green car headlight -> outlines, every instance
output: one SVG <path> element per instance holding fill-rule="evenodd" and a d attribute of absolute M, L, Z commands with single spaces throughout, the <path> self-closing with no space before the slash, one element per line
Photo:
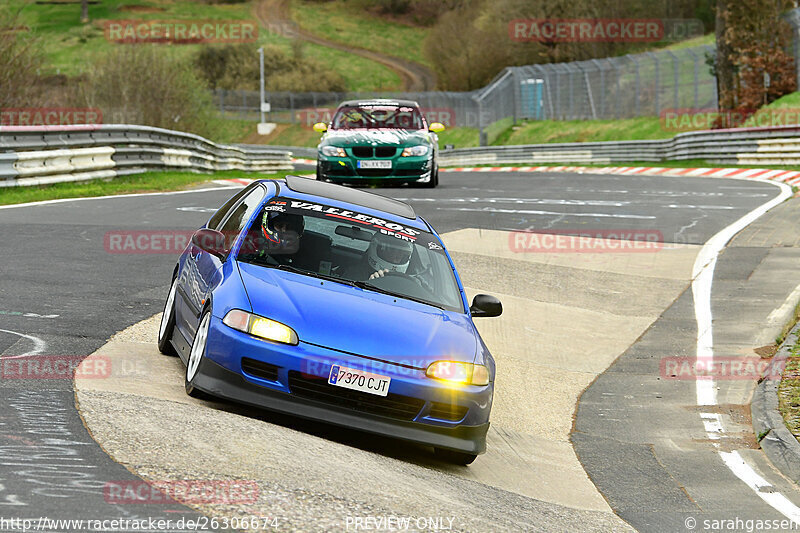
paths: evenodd
<path fill-rule="evenodd" d="M 423 156 L 427 155 L 429 151 L 429 147 L 424 145 L 419 145 L 410 147 L 404 149 L 402 153 L 402 157 L 416 157 Z"/>
<path fill-rule="evenodd" d="M 323 156 L 334 157 L 346 157 L 346 153 L 344 149 L 340 147 L 330 146 L 323 146 L 320 150 Z"/>

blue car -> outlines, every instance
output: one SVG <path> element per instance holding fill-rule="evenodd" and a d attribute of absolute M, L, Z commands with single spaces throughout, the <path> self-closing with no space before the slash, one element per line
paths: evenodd
<path fill-rule="evenodd" d="M 440 459 L 466 465 L 485 451 L 496 365 L 471 318 L 499 316 L 503 307 L 495 297 L 477 294 L 470 307 L 451 259 L 435 230 L 404 203 L 368 192 L 290 175 L 283 180 L 256 181 L 227 201 L 193 237 L 176 265 L 159 330 L 158 345 L 161 353 L 179 356 L 186 365 L 185 390 L 192 397 L 213 396 L 311 419 L 433 446 Z"/>

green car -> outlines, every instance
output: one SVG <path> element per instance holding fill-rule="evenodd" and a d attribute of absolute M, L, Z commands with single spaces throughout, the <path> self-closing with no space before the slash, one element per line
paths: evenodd
<path fill-rule="evenodd" d="M 416 102 L 403 100 L 382 100 L 348 101 L 341 104 L 334 114 L 330 125 L 319 123 L 314 125 L 314 130 L 324 134 L 318 147 L 317 180 L 341 183 L 379 185 L 407 183 L 413 185 L 432 188 L 438 186 L 438 140 L 437 133 L 445 129 L 441 123 L 428 124 Z"/>

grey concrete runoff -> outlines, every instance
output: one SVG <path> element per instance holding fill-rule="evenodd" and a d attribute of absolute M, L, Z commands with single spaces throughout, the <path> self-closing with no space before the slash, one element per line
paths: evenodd
<path fill-rule="evenodd" d="M 798 323 L 787 336 L 779 350 L 773 358 L 771 367 L 765 372 L 765 376 L 756 387 L 751 404 L 751 410 L 754 432 L 758 439 L 761 447 L 774 466 L 782 473 L 796 483 L 800 484 L 800 443 L 788 429 L 779 410 L 778 390 L 780 383 L 780 376 L 774 375 L 773 369 L 783 369 L 795 345 L 800 337 L 800 323 Z"/>

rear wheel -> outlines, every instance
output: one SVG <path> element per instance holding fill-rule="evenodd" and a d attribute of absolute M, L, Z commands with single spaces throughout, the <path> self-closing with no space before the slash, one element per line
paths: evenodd
<path fill-rule="evenodd" d="M 471 454 L 437 447 L 434 448 L 435 456 L 442 461 L 457 465 L 465 466 L 470 464 L 477 458 L 477 454 Z"/>
<path fill-rule="evenodd" d="M 205 356 L 210 326 L 211 312 L 207 308 L 202 317 L 192 345 L 187 363 L 185 378 L 185 390 L 188 395 L 192 397 L 202 399 L 210 396 L 201 391 L 194 386 L 194 381 L 198 374 L 198 371 L 202 360 Z"/>
<path fill-rule="evenodd" d="M 158 349 L 162 354 L 176 357 L 177 353 L 172 345 L 170 340 L 173 334 L 176 320 L 175 313 L 175 300 L 177 288 L 177 276 L 173 281 L 166 301 L 159 328 L 158 343 Z"/>

